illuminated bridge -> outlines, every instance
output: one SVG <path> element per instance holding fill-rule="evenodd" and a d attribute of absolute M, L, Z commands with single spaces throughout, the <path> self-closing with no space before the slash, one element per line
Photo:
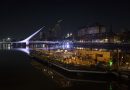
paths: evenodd
<path fill-rule="evenodd" d="M 0 48 L 11 46 L 24 46 L 24 47 L 36 44 L 41 44 L 50 45 L 54 45 L 69 44 L 73 44 L 73 47 L 80 47 L 95 48 L 102 48 L 113 49 L 117 48 L 122 49 L 128 49 L 126 50 L 130 49 L 130 44 L 128 43 L 123 44 L 125 43 L 96 43 L 86 42 L 72 41 L 63 41 L 65 40 L 61 41 L 33 41 L 29 40 L 31 39 L 42 30 L 45 28 L 43 27 L 41 28 L 34 33 L 30 35 L 30 36 L 23 40 L 15 42 L 0 42 Z"/>
<path fill-rule="evenodd" d="M 29 45 L 29 43 L 53 43 L 51 44 L 56 43 L 60 43 L 57 41 L 30 41 L 30 39 L 31 39 L 45 27 L 43 27 L 41 28 L 34 33 L 30 35 L 30 36 L 23 40 L 14 42 L 0 42 L 1 45 L 3 43 L 4 44 L 8 43 L 6 44 L 13 43 L 26 43 L 26 45 Z"/>
<path fill-rule="evenodd" d="M 34 33 L 30 35 L 30 36 L 23 40 L 14 42 L 0 42 L 0 48 L 2 48 L 10 46 L 12 46 L 16 47 L 14 46 L 18 47 L 25 46 L 23 47 L 29 46 L 35 44 L 43 44 L 50 45 L 54 45 L 59 44 L 57 45 L 65 43 L 64 41 L 31 41 L 32 38 L 42 30 L 45 28 L 43 27 L 41 28 Z"/>

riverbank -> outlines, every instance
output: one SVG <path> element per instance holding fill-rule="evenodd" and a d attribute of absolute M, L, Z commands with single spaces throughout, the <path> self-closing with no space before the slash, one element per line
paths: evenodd
<path fill-rule="evenodd" d="M 112 78 L 116 79 L 119 78 L 123 79 L 127 81 L 129 80 L 129 72 L 123 73 L 121 72 L 123 71 L 113 71 L 109 69 L 111 68 L 97 67 L 93 66 L 95 65 L 91 65 L 91 66 L 86 64 L 86 66 L 82 64 L 81 65 L 76 63 L 77 64 L 73 63 L 74 64 L 70 63 L 68 63 L 62 62 L 64 61 L 60 58 L 58 59 L 51 54 L 53 54 L 52 52 L 50 53 L 40 50 L 41 51 L 37 50 L 36 50 L 32 51 L 32 52 L 30 56 L 35 58 L 39 61 L 43 63 L 47 63 L 51 65 L 52 67 L 62 71 L 67 72 L 68 75 L 68 73 L 71 74 L 79 74 L 83 75 L 82 74 L 86 75 L 87 74 L 89 76 L 95 76 L 93 77 L 97 76 L 95 77 L 99 76 L 101 78 Z"/>
<path fill-rule="evenodd" d="M 87 76 L 92 78 L 95 79 L 103 79 L 101 80 L 105 79 L 104 80 L 109 78 L 109 79 L 111 78 L 115 78 L 115 75 L 110 72 L 112 71 L 108 71 L 99 69 L 96 70 L 94 67 L 87 67 L 75 66 L 68 64 L 66 64 L 58 62 L 58 60 L 54 60 L 54 58 L 47 57 L 49 56 L 47 55 L 43 55 L 43 52 L 42 54 L 38 52 L 39 53 L 35 52 L 36 53 L 32 52 L 30 56 L 34 58 L 38 61 L 45 64 L 45 63 L 50 65 L 51 67 L 56 69 L 57 70 L 61 71 L 68 76 L 70 76 L 68 75 L 75 77 L 79 77 L 76 75 L 80 75 L 84 77 L 84 76 L 87 77 Z"/>

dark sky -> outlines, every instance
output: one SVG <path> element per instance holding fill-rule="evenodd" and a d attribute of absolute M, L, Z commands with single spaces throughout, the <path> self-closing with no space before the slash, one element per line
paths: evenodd
<path fill-rule="evenodd" d="M 20 0 L 14 1 L 16 0 L 4 0 L 4 1 L 0 3 L 0 38 L 5 38 L 8 36 L 16 38 L 23 38 L 29 35 L 34 32 L 38 29 L 44 25 L 47 27 L 51 27 L 56 24 L 57 20 L 62 19 L 61 27 L 64 32 L 70 31 L 74 31 L 78 29 L 80 27 L 85 25 L 90 24 L 97 22 L 98 22 L 107 26 L 108 27 L 112 25 L 114 31 L 117 31 L 121 29 L 122 28 L 128 28 L 130 31 L 130 3 L 127 1 L 119 1 L 117 2 L 109 0 L 110 1 L 106 0 L 40 0 L 42 1 L 34 0 L 28 1 Z"/>

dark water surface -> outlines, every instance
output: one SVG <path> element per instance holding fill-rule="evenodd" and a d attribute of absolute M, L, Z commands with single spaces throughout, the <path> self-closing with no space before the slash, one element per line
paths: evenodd
<path fill-rule="evenodd" d="M 76 90 L 74 89 L 81 90 L 128 90 L 128 86 L 121 83 L 115 82 L 116 81 L 111 82 L 107 82 L 107 81 L 103 83 L 97 82 L 92 82 L 88 81 L 83 82 L 77 81 L 78 82 L 74 81 L 67 80 L 63 78 L 63 80 L 61 76 L 56 76 L 56 75 L 54 76 L 59 77 L 60 80 L 57 80 L 56 77 L 54 81 L 52 78 L 55 78 L 53 77 L 51 78 L 47 76 L 50 76 L 35 67 L 35 66 L 39 64 L 33 65 L 35 64 L 35 60 L 33 63 L 32 60 L 28 55 L 22 52 L 18 51 L 0 50 L 0 90 L 63 90 Z M 59 84 L 64 85 L 63 82 L 59 82 L 62 81 L 68 82 L 68 85 L 64 86 L 65 87 L 59 86 L 61 85 Z M 40 64 L 39 65 L 38 67 L 43 68 L 44 70 L 48 69 Z M 49 72 L 51 72 L 50 70 Z"/>
<path fill-rule="evenodd" d="M 15 89 L 20 90 L 35 90 L 50 89 L 50 90 L 54 88 L 57 88 L 55 83 L 54 83 L 51 81 L 45 76 L 40 72 L 31 66 L 29 57 L 25 54 L 18 51 L 9 51 L 3 50 L 5 51 L 0 51 L 0 90 L 7 90 L 5 89 L 10 90 L 11 88 L 11 90 Z"/>

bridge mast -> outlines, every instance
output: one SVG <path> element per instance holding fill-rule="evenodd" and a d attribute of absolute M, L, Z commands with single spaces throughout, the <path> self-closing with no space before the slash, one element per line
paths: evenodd
<path fill-rule="evenodd" d="M 21 43 L 26 43 L 26 45 L 29 45 L 29 40 L 42 30 L 44 27 L 41 28 L 31 35 L 25 39 L 17 42 Z"/>

